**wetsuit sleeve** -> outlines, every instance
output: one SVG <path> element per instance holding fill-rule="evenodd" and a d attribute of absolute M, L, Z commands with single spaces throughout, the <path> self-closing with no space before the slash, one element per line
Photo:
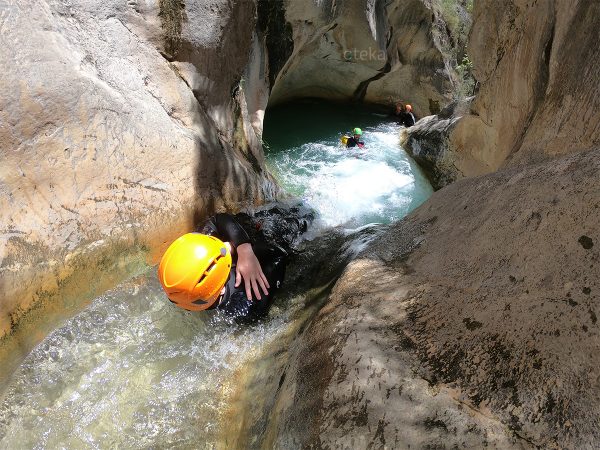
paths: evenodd
<path fill-rule="evenodd" d="M 245 243 L 252 243 L 247 233 L 235 219 L 230 214 L 220 213 L 208 219 L 201 231 L 204 234 L 215 236 L 225 242 L 231 242 L 236 247 Z"/>
<path fill-rule="evenodd" d="M 263 293 L 261 300 L 249 300 L 246 295 L 244 283 L 235 288 L 235 270 L 232 270 L 230 277 L 226 285 L 226 292 L 218 304 L 217 308 L 229 316 L 234 318 L 239 322 L 250 322 L 265 316 L 267 314 L 275 295 L 281 287 L 284 280 L 287 258 L 287 254 L 284 250 L 277 247 L 273 247 L 263 241 L 260 240 L 255 243 L 254 247 L 255 253 L 260 262 L 262 268 L 270 286 L 268 295 Z"/>
<path fill-rule="evenodd" d="M 416 118 L 415 117 L 412 113 L 408 112 L 406 113 L 405 124 L 408 127 L 414 126 L 416 122 Z"/>

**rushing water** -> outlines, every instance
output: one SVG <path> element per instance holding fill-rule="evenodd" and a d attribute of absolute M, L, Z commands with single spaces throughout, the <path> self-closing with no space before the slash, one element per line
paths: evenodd
<path fill-rule="evenodd" d="M 321 236 L 303 244 L 289 267 L 288 285 L 281 293 L 272 309 L 268 320 L 252 325 L 236 325 L 214 310 L 200 314 L 180 310 L 167 301 L 160 287 L 154 270 L 121 285 L 95 300 L 85 309 L 52 333 L 26 358 L 3 395 L 0 405 L 0 449 L 56 448 L 232 448 L 225 443 L 231 439 L 223 425 L 233 428 L 238 425 L 235 411 L 229 406 L 231 395 L 235 393 L 237 379 L 254 375 L 246 366 L 261 354 L 265 346 L 285 348 L 293 336 L 293 331 L 315 311 L 320 294 L 335 278 L 351 256 L 360 250 L 374 230 L 366 228 L 350 234 L 337 232 Z M 234 423 L 226 422 L 233 415 Z"/>
<path fill-rule="evenodd" d="M 341 225 L 359 226 L 371 222 L 386 223 L 402 218 L 432 194 L 431 186 L 415 163 L 399 145 L 399 127 L 379 112 L 355 108 L 343 105 L 303 102 L 274 109 L 266 117 L 264 138 L 267 148 L 267 163 L 282 185 L 292 194 L 302 198 L 320 213 L 323 223 L 330 226 Z M 363 128 L 365 149 L 347 149 L 341 145 L 340 138 L 342 134 L 347 134 L 355 127 Z"/>
<path fill-rule="evenodd" d="M 264 140 L 269 144 L 268 163 L 290 194 L 300 197 L 317 211 L 322 227 L 343 224 L 345 228 L 323 232 L 300 244 L 300 254 L 290 263 L 286 285 L 265 322 L 247 326 L 234 325 L 215 312 L 189 313 L 172 306 L 162 294 L 154 269 L 107 292 L 48 336 L 23 362 L 2 394 L 0 405 L 0 448 L 203 448 L 256 446 L 238 442 L 231 435 L 241 420 L 233 403 L 240 377 L 257 377 L 257 359 L 268 373 L 269 358 L 260 358 L 266 349 L 280 356 L 295 334 L 295 330 L 317 310 L 332 282 L 350 258 L 377 232 L 376 228 L 349 229 L 372 222 L 387 222 L 401 217 L 424 200 L 431 192 L 430 186 L 397 143 L 397 127 L 375 113 L 334 106 L 305 103 L 269 111 Z M 360 152 L 343 149 L 338 143 L 340 133 L 360 125 L 365 131 L 366 151 Z M 259 379 L 255 405 L 268 404 L 261 396 Z"/>

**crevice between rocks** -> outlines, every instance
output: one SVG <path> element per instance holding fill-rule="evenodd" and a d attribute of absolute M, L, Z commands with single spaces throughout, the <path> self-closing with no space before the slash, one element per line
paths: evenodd
<path fill-rule="evenodd" d="M 370 83 L 379 79 L 383 77 L 390 72 L 391 68 L 391 64 L 388 57 L 388 60 L 385 65 L 382 69 L 380 69 L 379 73 L 372 77 L 359 83 L 359 84 L 353 94 L 352 100 L 355 102 L 362 102 L 366 94 L 368 87 Z"/>
<path fill-rule="evenodd" d="M 523 125 L 521 132 L 510 151 L 508 159 L 518 153 L 525 139 L 528 129 L 536 116 L 546 96 L 550 77 L 550 62 L 555 35 L 556 29 L 556 17 L 554 15 L 549 36 L 544 48 L 543 57 L 543 63 L 540 67 L 540 76 L 538 80 L 533 99 L 533 105 Z"/>

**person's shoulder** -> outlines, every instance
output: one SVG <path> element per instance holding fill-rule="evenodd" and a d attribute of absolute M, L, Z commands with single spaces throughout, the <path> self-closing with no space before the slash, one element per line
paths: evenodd
<path fill-rule="evenodd" d="M 235 220 L 235 217 L 231 214 L 227 212 L 219 212 L 214 215 L 215 218 L 217 218 L 229 220 Z"/>

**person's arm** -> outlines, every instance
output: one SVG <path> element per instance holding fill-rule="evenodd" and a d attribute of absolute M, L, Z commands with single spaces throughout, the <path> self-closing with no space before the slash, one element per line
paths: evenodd
<path fill-rule="evenodd" d="M 226 242 L 229 242 L 233 245 L 234 249 L 245 243 L 250 243 L 251 241 L 247 233 L 235 219 L 229 214 L 223 213 L 219 213 L 207 220 L 201 232 L 208 235 L 213 235 Z"/>
<path fill-rule="evenodd" d="M 254 253 L 249 236 L 237 221 L 229 214 L 217 214 L 208 220 L 202 230 L 203 234 L 213 235 L 226 242 L 230 242 L 232 253 L 237 253 L 236 276 L 236 280 L 235 287 L 238 287 L 244 280 L 246 294 L 249 300 L 252 300 L 252 290 L 260 301 L 261 297 L 260 287 L 267 296 L 270 286 Z"/>
<path fill-rule="evenodd" d="M 236 268 L 236 278 L 235 287 L 238 287 L 244 280 L 246 294 L 249 300 L 252 300 L 252 291 L 254 291 L 257 299 L 260 300 L 262 299 L 260 288 L 266 296 L 269 294 L 268 289 L 270 286 L 266 277 L 250 243 L 245 243 L 237 247 L 237 252 L 238 258 Z"/>

